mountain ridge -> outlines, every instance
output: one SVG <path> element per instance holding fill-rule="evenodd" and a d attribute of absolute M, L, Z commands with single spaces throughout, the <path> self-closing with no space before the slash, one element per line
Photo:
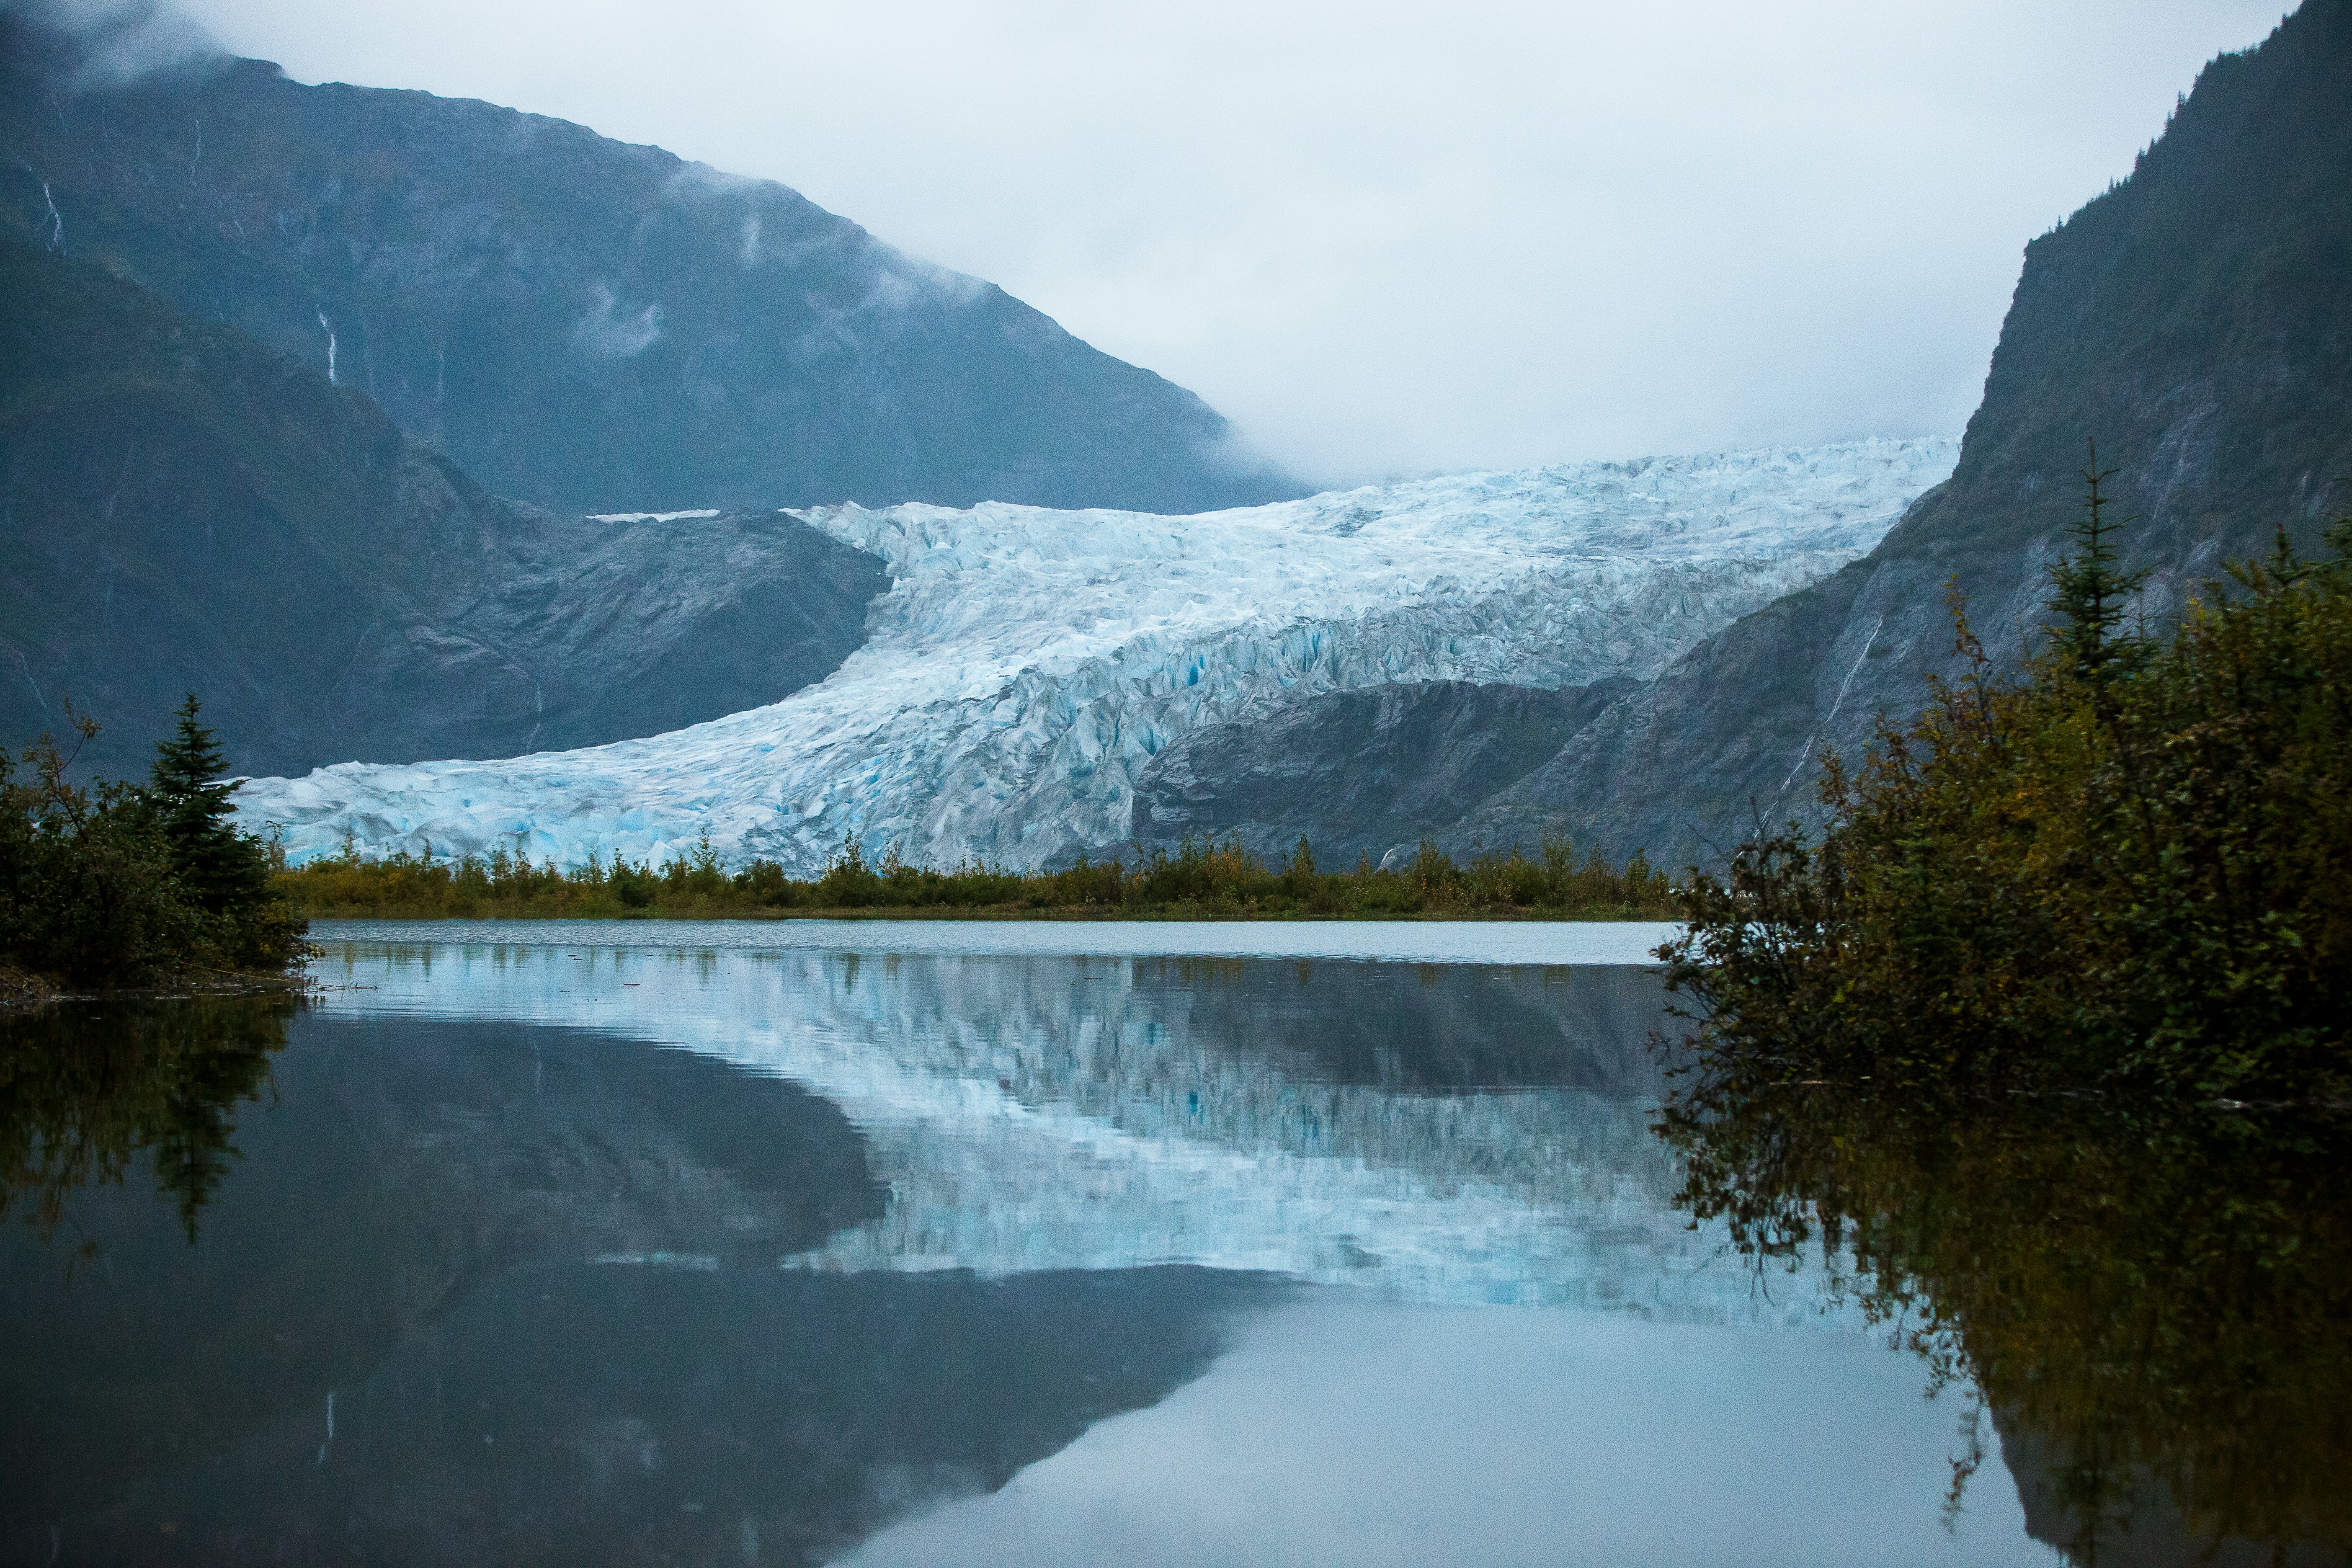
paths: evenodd
<path fill-rule="evenodd" d="M 1707 640 L 1656 682 L 1572 738 L 1558 757 L 1462 826 L 1462 836 L 1524 835 L 1549 817 L 1615 855 L 1643 847 L 1670 864 L 1711 863 L 1759 818 L 1822 821 L 1811 786 L 1823 746 L 1859 756 L 1880 713 L 1902 723 L 1925 703 L 1929 679 L 1963 673 L 1944 598 L 1950 583 L 1968 595 L 1970 622 L 2000 668 L 2017 669 L 2046 619 L 2047 567 L 2063 553 L 2092 437 L 2123 509 L 2142 518 L 2120 535 L 2124 567 L 2150 572 L 2143 609 L 2160 626 L 2227 561 L 2265 554 L 2278 528 L 2309 553 L 2333 510 L 2352 510 L 2352 492 L 2326 481 L 2352 470 L 2352 117 L 2345 116 L 2342 82 L 2352 79 L 2352 2 L 2308 0 L 2260 46 L 2211 61 L 2134 171 L 2027 249 L 2015 296 L 1952 479 L 1918 502 L 1865 560 Z"/>
<path fill-rule="evenodd" d="M 74 45 L 0 11 L 0 233 L 93 259 L 201 319 L 221 321 L 373 395 L 401 428 L 443 451 L 491 491 L 561 510 L 1005 500 L 1182 512 L 1299 495 L 1305 488 L 1244 452 L 1228 424 L 1189 391 L 1093 349 L 993 285 L 914 260 L 780 184 L 734 177 L 561 121 L 423 91 L 292 83 L 268 61 L 198 59 L 114 87 L 74 81 Z"/>
<path fill-rule="evenodd" d="M 268 773 L 363 756 L 388 763 L 618 739 L 770 701 L 825 675 L 864 639 L 865 604 L 885 586 L 879 561 L 772 511 L 719 514 L 682 529 L 646 520 L 571 519 L 488 495 L 450 460 L 400 433 L 373 401 L 220 324 L 196 321 L 94 266 L 0 242 L 0 745 L 17 749 L 43 730 L 64 736 L 67 700 L 105 726 L 79 761 L 106 773 L 142 774 L 183 693 L 200 693 L 238 773 Z"/>

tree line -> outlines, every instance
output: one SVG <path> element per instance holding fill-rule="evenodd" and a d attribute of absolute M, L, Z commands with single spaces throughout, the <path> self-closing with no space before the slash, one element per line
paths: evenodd
<path fill-rule="evenodd" d="M 1319 868 L 1304 837 L 1280 866 L 1268 866 L 1239 840 L 1186 839 L 1171 852 L 1163 847 L 1029 873 L 972 861 L 945 870 L 911 864 L 892 849 L 875 860 L 851 835 L 817 876 L 797 879 L 771 859 L 727 870 L 705 837 L 693 854 L 657 867 L 614 857 L 566 870 L 502 848 L 448 860 L 403 853 L 369 858 L 348 840 L 341 853 L 278 874 L 277 888 L 305 915 L 395 918 L 484 917 L 755 917 L 829 912 L 881 915 L 1067 915 L 1085 918 L 1393 918 L 1442 915 L 1571 919 L 1663 919 L 1672 910 L 1672 883 L 1638 853 L 1621 866 L 1594 852 L 1580 858 L 1566 838 L 1549 836 L 1532 858 L 1515 847 L 1458 862 L 1429 841 L 1403 866 L 1385 870 L 1365 862 L 1336 873 Z"/>

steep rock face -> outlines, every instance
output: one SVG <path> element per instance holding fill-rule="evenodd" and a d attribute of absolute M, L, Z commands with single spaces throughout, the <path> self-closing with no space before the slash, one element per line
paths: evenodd
<path fill-rule="evenodd" d="M 878 561 L 773 512 L 677 518 L 562 518 L 488 496 L 447 459 L 404 437 L 372 403 L 223 326 L 198 322 L 89 265 L 0 244 L 0 745 L 18 748 L 45 728 L 62 734 L 67 700 L 106 726 L 82 762 L 111 773 L 142 773 L 182 695 L 198 692 L 240 773 L 279 773 L 347 759 L 505 754 L 674 728 L 776 699 L 824 676 L 862 641 L 866 602 L 884 585 Z"/>
<path fill-rule="evenodd" d="M 300 779 L 253 780 L 237 798 L 251 818 L 286 824 L 292 855 L 331 853 L 351 835 L 372 849 L 465 854 L 500 846 L 572 866 L 612 853 L 658 860 L 688 851 L 706 829 L 720 855 L 814 872 L 854 833 L 917 861 L 951 865 L 970 857 L 1029 868 L 1118 848 L 1131 836 L 1135 772 L 1186 733 L 1323 691 L 1433 679 L 1550 688 L 1656 675 L 1700 637 L 1853 560 L 1879 540 L 1911 498 L 1948 473 L 1956 445 L 1947 438 L 1668 458 L 1453 477 L 1182 518 L 998 506 L 811 509 L 809 524 L 887 562 L 893 587 L 872 606 L 867 641 L 824 681 L 771 706 L 642 741 L 499 762 L 331 767 Z"/>
<path fill-rule="evenodd" d="M 2317 1568 L 2343 1561 L 2341 1550 L 2321 1540 L 2259 1541 L 2238 1535 L 2220 1536 L 2187 1514 L 2168 1486 L 2141 1465 L 2108 1465 L 2113 1494 L 2091 1521 L 2065 1470 L 2081 1463 L 2064 1446 L 2021 1423 L 2017 1411 L 1994 1405 L 1991 1413 L 2001 1460 L 2013 1481 L 2030 1534 L 2072 1560 L 2130 1568 Z"/>
<path fill-rule="evenodd" d="M 1259 858 L 1278 863 L 1302 837 L 1325 868 L 1345 868 L 1362 857 L 1376 862 L 1453 826 L 1486 801 L 1557 754 L 1571 735 L 1638 685 L 1622 678 L 1558 689 L 1444 680 L 1330 692 L 1192 732 L 1162 751 L 1137 774 L 1132 834 L 1145 847 L 1171 847 L 1182 839 L 1238 837 Z"/>
<path fill-rule="evenodd" d="M 2352 127 L 2343 85 L 2352 79 L 2352 3 L 2311 0 L 2257 49 L 2216 59 L 2129 177 L 2028 247 L 2023 272 L 1954 476 L 1925 498 L 1867 558 L 1707 639 L 1645 691 L 1622 700 L 1452 837 L 1526 835 L 1550 822 L 1623 854 L 1639 846 L 1670 864 L 1712 860 L 1755 821 L 1817 814 L 1811 784 L 1824 744 L 1852 757 L 1867 744 L 1874 713 L 1916 714 L 1930 675 L 1959 672 L 1944 595 L 1956 578 L 1990 652 L 2013 668 L 2045 620 L 2046 567 L 2063 552 L 2063 526 L 2079 511 L 2085 437 L 2095 437 L 2123 511 L 2140 515 L 2124 537 L 2125 564 L 2152 567 L 2146 608 L 2160 622 L 2227 561 L 2264 552 L 2281 525 L 2308 552 L 2329 516 L 2352 510 L 2352 488 L 2330 483 L 2352 471 Z"/>
<path fill-rule="evenodd" d="M 1181 512 L 1297 495 L 1303 488 L 1237 454 L 1225 422 L 1189 392 L 1091 348 L 993 286 L 906 257 L 782 185 L 740 179 L 561 121 L 422 92 L 293 84 L 265 61 L 216 60 L 111 89 L 79 87 L 68 52 L 16 19 L 0 15 L 0 231 L 95 259 L 205 320 L 225 321 L 373 397 L 403 429 L 441 449 L 493 491 L 562 510 L 992 500 Z"/>

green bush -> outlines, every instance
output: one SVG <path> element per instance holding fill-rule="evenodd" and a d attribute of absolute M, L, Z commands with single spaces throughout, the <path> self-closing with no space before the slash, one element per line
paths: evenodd
<path fill-rule="evenodd" d="M 45 735 L 17 759 L 0 751 L 0 963 L 78 987 L 122 985 L 195 968 L 284 973 L 307 953 L 306 924 L 272 886 L 275 849 L 229 822 L 228 786 L 217 782 L 222 755 L 190 698 L 147 785 L 104 782 L 83 787 L 68 781 L 72 759 Z M 98 732 L 94 721 L 74 721 L 83 742 Z"/>
<path fill-rule="evenodd" d="M 2125 603 L 2137 580 L 2116 571 L 2095 475 L 2074 555 L 2053 573 L 2054 636 L 2015 680 L 1990 669 L 1955 596 L 1958 644 L 1972 668 L 1906 730 L 1884 726 L 1857 772 L 1830 758 L 1821 785 L 1833 820 L 1817 842 L 1789 827 L 1742 845 L 1725 876 L 1693 879 L 1679 900 L 1688 933 L 1664 950 L 1671 984 L 1696 1000 L 1701 1062 L 1803 1079 L 1913 1079 L 1990 1090 L 2103 1088 L 2230 1098 L 2339 1100 L 2352 1094 L 2347 978 L 2352 971 L 2352 522 L 2329 531 L 2336 558 L 2313 565 L 2280 545 L 2271 561 L 2233 566 L 2163 638 L 2126 629 Z"/>

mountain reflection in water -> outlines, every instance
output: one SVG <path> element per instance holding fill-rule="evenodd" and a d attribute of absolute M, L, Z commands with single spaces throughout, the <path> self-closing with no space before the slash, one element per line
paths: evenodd
<path fill-rule="evenodd" d="M 1594 1305 L 1693 1321 L 1805 1321 L 1819 1306 L 1802 1287 L 1763 1297 L 1668 1205 L 1677 1170 L 1648 1131 L 1648 1094 L 1662 1079 L 1644 1041 L 1663 1017 L 1660 985 L 1648 971 L 1247 960 L 1103 959 L 625 952 L 496 946 L 355 949 L 349 975 L 371 986 L 334 996 L 337 1008 L 365 1016 L 495 1017 L 567 1025 L 677 1046 L 805 1086 L 846 1114 L 892 1199 L 882 1214 L 809 1248 L 793 1265 L 822 1272 L 969 1270 L 983 1275 L 1187 1264 L 1371 1287 L 1401 1299 L 1454 1303 Z"/>
<path fill-rule="evenodd" d="M 2342 1307 L 2339 1237 L 2294 1198 L 2299 1181 L 2341 1211 L 2339 1178 L 2288 1166 L 2011 1144 L 1983 1169 L 1930 1149 L 1841 1216 L 1908 1201 L 1893 1230 L 1843 1226 L 1825 1252 L 1805 1132 L 1724 1121 L 1690 1167 L 1651 1131 L 1665 1080 L 1644 1042 L 1663 1016 L 1655 976 L 1626 968 L 351 943 L 320 967 L 312 1002 L 97 1005 L 1 1022 L 9 1204 L 0 1279 L 0 1563 L 537 1563 L 1067 1562 L 2047 1562 L 2025 1528 L 2091 1561 L 2084 1511 L 2130 1524 L 2137 1557 L 2099 1536 L 2097 1562 L 2162 1562 L 2235 1505 L 2184 1485 L 2135 1426 L 2203 1411 L 2195 1474 L 2304 1477 L 2276 1518 L 2327 1524 L 2314 1455 L 2343 1454 L 2343 1433 L 2284 1373 L 2336 1390 L 2308 1337 Z M 1939 1320 L 1957 1397 L 1923 1405 L 1917 1367 L 1864 1331 L 1885 1279 Z M 2019 1499 L 1979 1475 L 1950 1534 L 1936 1514 L 1977 1370 Z M 2188 1228 L 2177 1279 L 2143 1253 L 2201 1181 L 2215 1206 Z M 2173 1405 L 2135 1383 L 2137 1332 L 2167 1346 L 2213 1322 L 2211 1341 L 2160 1362 Z M 2053 1214 L 2068 1269 L 2005 1264 Z M 2274 1273 L 2242 1276 L 2236 1235 L 2270 1235 Z M 1729 1246 L 1760 1237 L 1785 1268 L 1757 1273 Z M 2135 1306 L 2133 1277 L 2161 1281 L 2174 1307 Z M 2127 1394 L 2079 1420 L 2081 1388 Z M 2111 1484 L 2084 1502 L 2084 1455 Z"/>
<path fill-rule="evenodd" d="M 545 1026 L 329 1019 L 311 1013 L 275 1064 L 274 1105 L 238 1131 L 242 1169 L 215 1193 L 192 1245 L 173 1205 L 131 1191 L 86 1193 L 65 1212 L 89 1255 L 74 1266 L 23 1226 L 6 1238 L 0 1299 L 12 1338 L 0 1367 L 8 1562 L 793 1562 L 819 1555 L 926 1496 L 989 1489 L 1109 1413 L 1153 1401 L 1207 1364 L 1225 1305 L 1265 1294 L 1264 1281 L 1202 1271 L 906 1279 L 778 1272 L 775 1258 L 879 1212 L 885 1201 L 841 1112 L 793 1085 L 686 1054 Z M 219 1019 L 221 1004 L 181 1004 L 184 1019 Z"/>

